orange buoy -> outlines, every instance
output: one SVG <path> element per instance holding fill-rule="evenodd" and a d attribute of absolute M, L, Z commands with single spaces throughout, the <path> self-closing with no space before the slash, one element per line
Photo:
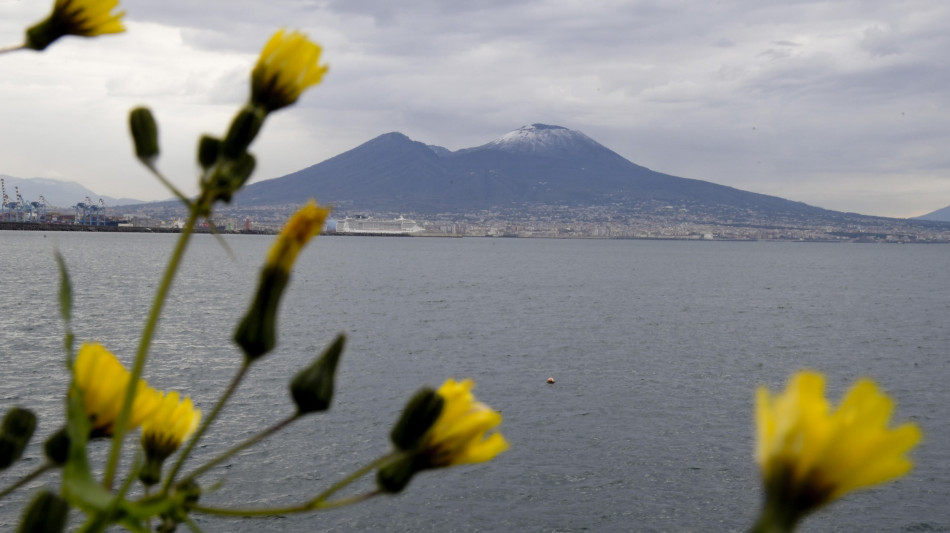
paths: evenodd
<path fill-rule="evenodd" d="M 554 378 L 552 377 L 550 377 L 547 379 L 547 383 L 550 384 L 554 384 L 555 382 Z"/>

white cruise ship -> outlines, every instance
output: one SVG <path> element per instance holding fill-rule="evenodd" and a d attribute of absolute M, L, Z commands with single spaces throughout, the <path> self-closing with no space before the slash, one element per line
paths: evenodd
<path fill-rule="evenodd" d="M 425 230 L 414 221 L 401 217 L 394 219 L 378 219 L 361 215 L 358 215 L 337 221 L 336 230 L 337 233 L 362 233 L 385 234 L 414 234 Z"/>

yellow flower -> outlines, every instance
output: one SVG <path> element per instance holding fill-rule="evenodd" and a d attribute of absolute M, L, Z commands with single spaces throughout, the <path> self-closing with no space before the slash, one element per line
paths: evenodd
<path fill-rule="evenodd" d="M 811 371 L 801 371 L 791 378 L 784 393 L 773 396 L 763 387 L 758 388 L 756 405 L 757 435 L 756 458 L 764 478 L 766 494 L 766 512 L 776 516 L 789 529 L 807 513 L 852 491 L 901 477 L 913 467 L 906 454 L 921 439 L 921 430 L 914 424 L 908 423 L 891 430 L 888 425 L 894 405 L 892 400 L 880 391 L 872 381 L 863 379 L 854 384 L 846 394 L 838 408 L 833 410 L 824 396 L 824 375 Z"/>
<path fill-rule="evenodd" d="M 430 467 L 441 467 L 469 463 L 487 462 L 508 448 L 508 443 L 500 433 L 487 433 L 502 422 L 502 415 L 483 403 L 476 401 L 471 391 L 474 387 L 474 382 L 469 379 L 460 382 L 449 378 L 436 392 L 444 401 L 442 411 L 423 441 L 422 445 Z"/>
<path fill-rule="evenodd" d="M 114 424 L 121 410 L 126 390 L 131 376 L 114 355 L 99 344 L 84 343 L 80 349 L 75 362 L 75 382 L 82 394 L 83 406 L 92 423 L 92 437 L 111 436 Z M 145 380 L 139 380 L 128 424 L 129 430 L 137 427 L 159 407 L 160 394 L 146 384 Z"/>
<path fill-rule="evenodd" d="M 159 407 L 151 416 L 142 422 L 142 443 L 147 455 L 164 459 L 176 451 L 185 440 L 196 430 L 201 418 L 201 411 L 195 408 L 190 398 L 186 397 L 182 400 L 178 392 L 173 391 L 166 394 L 160 393 L 161 398 Z"/>
<path fill-rule="evenodd" d="M 500 433 L 488 433 L 502 422 L 501 414 L 475 399 L 471 391 L 475 384 L 471 380 L 459 381 L 450 378 L 436 391 L 426 387 L 422 389 L 410 400 L 392 431 L 390 436 L 398 452 L 393 461 L 377 470 L 377 484 L 382 491 L 393 494 L 401 492 L 408 484 L 416 473 L 425 470 L 463 464 L 489 461 L 508 448 L 508 444 Z"/>
<path fill-rule="evenodd" d="M 330 212 L 329 208 L 318 206 L 312 199 L 290 218 L 270 250 L 266 267 L 275 268 L 289 273 L 299 253 L 312 237 L 316 236 L 321 230 Z"/>
<path fill-rule="evenodd" d="M 126 12 L 112 13 L 118 5 L 118 0 L 56 0 L 51 15 L 45 20 L 27 30 L 27 47 L 37 50 L 42 50 L 57 39 L 65 35 L 73 35 L 90 37 L 105 34 L 125 32 L 125 28 L 120 20 Z"/>
<path fill-rule="evenodd" d="M 321 47 L 308 39 L 306 35 L 295 31 L 287 33 L 282 29 L 274 33 L 263 49 L 252 73 L 252 103 L 263 107 L 268 111 L 273 111 L 294 103 L 305 89 L 320 82 L 329 67 L 319 64 Z"/>
<path fill-rule="evenodd" d="M 160 482 L 163 462 L 180 447 L 183 442 L 196 430 L 202 413 L 194 407 L 190 398 L 181 399 L 178 392 L 173 391 L 167 394 L 159 393 L 159 408 L 141 424 L 143 429 L 141 440 L 146 459 L 139 472 L 139 479 L 148 487 Z"/>
<path fill-rule="evenodd" d="M 330 210 L 319 206 L 312 200 L 291 217 L 270 250 L 267 262 L 261 272 L 260 279 L 254 299 L 247 312 L 235 331 L 234 340 L 242 349 L 247 359 L 253 361 L 271 351 L 276 344 L 276 318 L 279 302 L 289 280 L 290 271 L 300 251 L 312 237 L 319 233 Z"/>

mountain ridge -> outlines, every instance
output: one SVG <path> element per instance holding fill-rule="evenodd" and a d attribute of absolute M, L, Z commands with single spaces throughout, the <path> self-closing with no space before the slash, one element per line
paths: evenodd
<path fill-rule="evenodd" d="M 950 222 L 950 206 L 945 207 L 920 216 L 914 218 L 914 220 L 932 221 L 943 222 Z"/>
<path fill-rule="evenodd" d="M 310 196 L 338 207 L 374 211 L 435 213 L 440 212 L 464 212 L 531 205 L 615 206 L 630 210 L 655 204 L 723 205 L 736 210 L 752 209 L 802 215 L 826 213 L 830 211 L 802 203 L 698 180 L 667 175 L 633 163 L 580 132 L 560 126 L 536 123 L 512 131 L 482 145 L 453 151 L 416 141 L 399 132 L 385 133 L 339 155 L 284 176 L 251 184 L 235 197 L 235 205 L 246 206 L 293 203 Z"/>
<path fill-rule="evenodd" d="M 38 201 L 40 195 L 44 197 L 50 207 L 65 208 L 71 207 L 81 202 L 87 197 L 94 201 L 102 199 L 105 204 L 110 206 L 123 205 L 132 205 L 146 203 L 142 201 L 128 198 L 116 198 L 98 194 L 74 181 L 40 177 L 28 178 L 20 178 L 2 174 L 0 178 L 4 179 L 4 188 L 8 197 L 8 201 L 16 202 L 15 191 L 18 187 L 22 196 L 26 202 Z"/>

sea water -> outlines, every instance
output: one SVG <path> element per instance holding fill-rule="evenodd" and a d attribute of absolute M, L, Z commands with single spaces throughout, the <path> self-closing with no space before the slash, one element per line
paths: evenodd
<path fill-rule="evenodd" d="M 300 256 L 281 307 L 278 348 L 255 365 L 184 471 L 293 412 L 286 383 L 341 331 L 348 339 L 331 411 L 302 419 L 275 437 L 245 451 L 201 478 L 203 487 L 219 486 L 201 502 L 221 506 L 286 506 L 304 501 L 389 449 L 388 433 L 407 399 L 422 385 L 437 386 L 448 377 L 475 379 L 477 397 L 503 413 L 501 430 L 512 446 L 492 462 L 418 474 L 403 494 L 318 514 L 252 519 L 195 518 L 204 531 L 459 531 L 744 531 L 757 516 L 761 490 L 754 458 L 753 398 L 759 384 L 778 391 L 796 369 L 811 368 L 827 373 L 829 397 L 836 401 L 856 378 L 870 376 L 898 401 L 894 420 L 918 422 L 926 437 L 913 454 L 915 470 L 896 482 L 852 494 L 806 520 L 803 531 L 950 531 L 950 280 L 950 247 L 935 245 L 691 242 L 587 240 L 319 237 Z M 2 474 L 3 485 L 42 462 L 41 440 L 61 424 L 65 385 L 54 248 L 62 253 L 71 275 L 74 299 L 73 329 L 79 341 L 100 341 L 129 365 L 175 235 L 27 232 L 0 232 L 0 407 L 28 406 L 39 414 L 38 436 L 20 465 Z M 195 236 L 164 312 L 144 377 L 157 388 L 182 390 L 207 414 L 241 361 L 229 337 L 251 298 L 271 237 L 224 236 L 224 246 L 210 235 Z M 24 501 L 38 488 L 58 486 L 50 474 L 0 503 L 0 528 L 13 528 Z M 92 444 L 93 463 L 101 464 L 106 444 Z M 372 490 L 372 475 L 345 494 Z"/>

